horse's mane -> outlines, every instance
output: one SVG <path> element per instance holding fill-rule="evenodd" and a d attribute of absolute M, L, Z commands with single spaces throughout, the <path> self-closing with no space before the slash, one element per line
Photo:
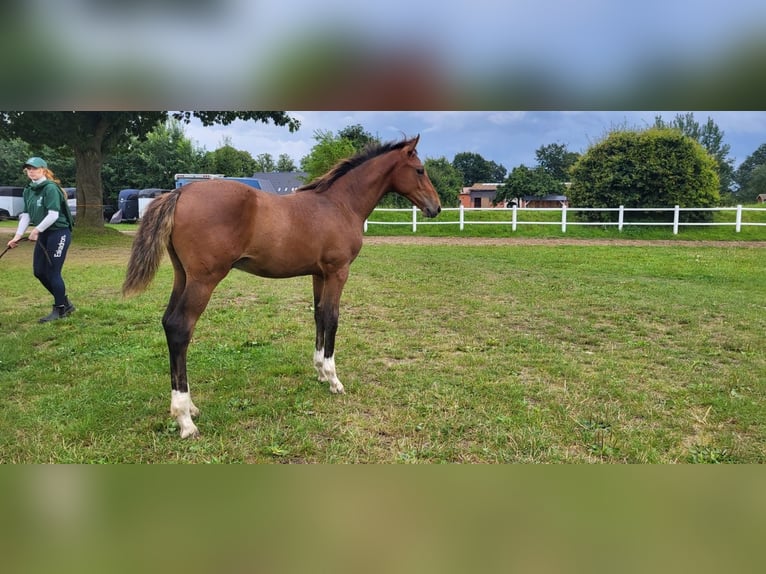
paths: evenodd
<path fill-rule="evenodd" d="M 296 190 L 297 192 L 308 191 L 314 191 L 318 193 L 325 191 L 336 181 L 341 177 L 360 165 L 373 158 L 389 152 L 393 150 L 400 149 L 411 142 L 412 138 L 397 142 L 391 142 L 380 144 L 369 144 L 365 149 L 353 156 L 340 161 L 327 173 L 300 187 Z"/>

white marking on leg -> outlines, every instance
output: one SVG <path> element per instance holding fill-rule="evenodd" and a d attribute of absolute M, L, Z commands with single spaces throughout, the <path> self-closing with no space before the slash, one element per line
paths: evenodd
<path fill-rule="evenodd" d="M 199 432 L 192 420 L 191 416 L 193 404 L 191 400 L 189 392 L 183 392 L 171 390 L 171 405 L 170 410 L 171 416 L 175 417 L 180 429 L 180 438 L 195 437 L 199 436 Z M 194 406 L 194 410 L 199 411 Z"/>
<path fill-rule="evenodd" d="M 330 385 L 330 392 L 334 394 L 340 394 L 344 393 L 344 388 L 337 376 L 334 357 L 334 355 L 324 359 L 322 367 L 323 379 L 320 375 L 320 380 L 329 381 Z"/>
<path fill-rule="evenodd" d="M 324 348 L 320 349 L 315 349 L 313 361 L 314 362 L 314 366 L 317 372 L 318 378 L 320 381 L 324 382 L 328 380 L 324 375 L 323 369 L 324 359 Z"/>

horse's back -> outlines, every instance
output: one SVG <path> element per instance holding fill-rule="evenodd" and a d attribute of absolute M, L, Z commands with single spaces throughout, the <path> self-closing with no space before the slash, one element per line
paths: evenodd
<path fill-rule="evenodd" d="M 222 180 L 207 180 L 188 184 L 180 188 L 174 218 L 174 223 L 171 239 L 172 247 L 187 267 L 189 261 L 201 261 L 203 266 L 213 265 L 213 261 L 230 266 L 232 262 L 239 258 L 242 251 L 249 241 L 253 220 L 258 210 L 258 204 L 264 201 L 263 196 L 271 195 L 239 182 Z"/>

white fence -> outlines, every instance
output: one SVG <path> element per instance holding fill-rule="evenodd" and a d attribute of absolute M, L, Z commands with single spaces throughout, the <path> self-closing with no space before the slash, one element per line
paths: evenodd
<path fill-rule="evenodd" d="M 413 234 L 420 225 L 457 225 L 462 232 L 466 225 L 510 225 L 513 232 L 520 225 L 553 225 L 560 226 L 562 232 L 566 232 L 567 225 L 600 226 L 616 226 L 620 231 L 627 226 L 672 226 L 674 234 L 678 234 L 679 226 L 733 226 L 736 232 L 740 232 L 743 226 L 766 226 L 766 222 L 751 222 L 743 221 L 742 214 L 749 211 L 765 212 L 765 208 L 748 208 L 741 205 L 734 207 L 696 208 L 681 208 L 677 205 L 673 208 L 628 208 L 621 206 L 614 208 L 569 208 L 565 206 L 558 208 L 519 208 L 515 206 L 508 208 L 444 208 L 441 212 L 459 211 L 459 220 L 426 220 L 418 216 L 420 210 L 414 206 L 410 208 L 376 208 L 373 212 L 372 217 L 377 212 L 411 212 L 411 221 L 376 221 L 371 219 L 365 220 L 364 231 L 368 231 L 368 225 L 402 225 L 411 226 Z M 700 222 L 681 222 L 680 217 L 682 212 L 735 212 L 734 221 Z M 673 212 L 673 221 L 624 221 L 627 212 Z M 569 219 L 569 214 L 575 212 L 614 212 L 618 214 L 617 221 L 586 221 Z M 561 213 L 560 219 L 539 221 L 527 220 L 519 220 L 519 212 L 524 213 L 534 212 Z M 470 214 L 476 212 L 506 213 L 510 220 L 470 220 Z"/>

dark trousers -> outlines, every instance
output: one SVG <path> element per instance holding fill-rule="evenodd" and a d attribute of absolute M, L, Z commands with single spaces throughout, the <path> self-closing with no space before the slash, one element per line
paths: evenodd
<path fill-rule="evenodd" d="M 33 263 L 33 271 L 35 276 L 40 282 L 54 297 L 54 304 L 58 306 L 66 305 L 66 287 L 61 272 L 71 240 L 71 231 L 67 229 L 56 229 L 54 230 L 47 230 L 39 234 L 34 250 Z"/>

